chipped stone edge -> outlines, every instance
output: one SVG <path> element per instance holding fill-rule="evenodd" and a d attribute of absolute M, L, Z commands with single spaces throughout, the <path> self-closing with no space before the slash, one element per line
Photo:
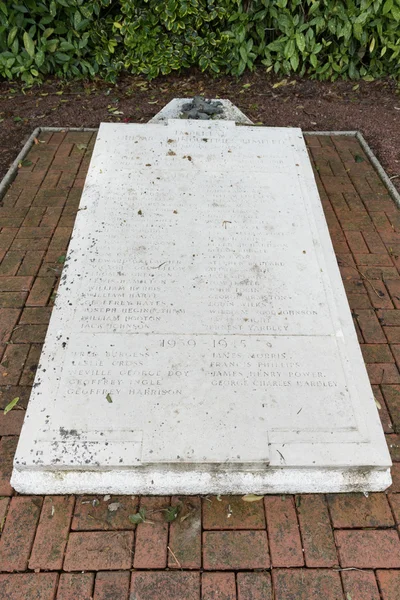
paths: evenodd
<path fill-rule="evenodd" d="M 21 494 L 114 494 L 169 495 L 244 494 L 248 493 L 263 494 L 329 493 L 348 492 L 376 492 L 386 490 L 391 483 L 390 469 L 362 468 L 349 469 L 269 468 L 262 472 L 238 471 L 234 472 L 230 471 L 211 472 L 164 469 L 156 469 L 148 471 L 130 469 L 100 470 L 70 470 L 19 470 L 14 467 L 10 485 Z"/>

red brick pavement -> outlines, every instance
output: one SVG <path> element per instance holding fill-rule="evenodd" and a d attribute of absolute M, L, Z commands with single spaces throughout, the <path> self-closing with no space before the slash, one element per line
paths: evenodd
<path fill-rule="evenodd" d="M 86 132 L 41 133 L 25 162 L 0 204 L 0 410 L 18 395 L 19 403 L 8 415 L 0 414 L 0 600 L 154 600 L 321 600 L 400 600 L 400 250 L 400 213 L 355 138 L 346 137 L 310 136 L 307 141 L 342 276 L 393 461 L 393 488 L 380 494 L 270 496 L 250 504 L 237 497 L 136 497 L 56 496 L 52 497 L 18 496 L 9 485 L 13 456 L 37 365 L 94 142 L 94 134 Z M 145 508 L 152 523 L 131 524 L 128 517 L 140 508 Z M 162 509 L 170 505 L 182 508 L 176 521 L 166 523 Z"/>

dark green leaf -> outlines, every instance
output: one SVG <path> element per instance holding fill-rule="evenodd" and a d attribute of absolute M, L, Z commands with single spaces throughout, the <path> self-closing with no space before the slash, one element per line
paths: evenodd
<path fill-rule="evenodd" d="M 171 522 L 175 520 L 177 517 L 179 513 L 180 508 L 178 504 L 177 506 L 171 506 L 165 509 L 164 513 L 164 517 L 167 522 Z"/>
<path fill-rule="evenodd" d="M 385 15 L 390 12 L 390 11 L 392 8 L 394 3 L 393 0 L 386 0 L 383 6 L 382 10 L 382 14 Z"/>
<path fill-rule="evenodd" d="M 129 515 L 129 521 L 134 524 L 138 524 L 144 522 L 146 518 L 146 510 L 142 507 L 138 512 L 132 515 Z"/>
<path fill-rule="evenodd" d="M 36 65 L 40 68 L 44 63 L 45 59 L 45 56 L 42 50 L 40 50 L 36 53 L 35 57 L 35 61 Z"/>
<path fill-rule="evenodd" d="M 296 42 L 297 46 L 301 53 L 304 52 L 306 43 L 305 37 L 303 33 L 299 33 L 297 34 L 296 35 Z"/>
<path fill-rule="evenodd" d="M 28 32 L 24 31 L 23 38 L 24 46 L 26 50 L 31 58 L 34 56 L 35 50 L 35 46 L 33 41 Z"/>

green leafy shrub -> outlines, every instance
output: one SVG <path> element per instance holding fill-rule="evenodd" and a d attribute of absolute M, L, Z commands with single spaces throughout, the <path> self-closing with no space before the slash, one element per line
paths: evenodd
<path fill-rule="evenodd" d="M 51 0 L 50 2 L 30 0 L 13 3 L 0 1 L 0 76 L 10 79 L 20 78 L 28 84 L 48 74 L 54 74 L 60 77 L 94 76 L 109 69 L 117 41 L 103 32 L 102 24 L 108 20 L 100 17 L 103 9 L 111 4 L 111 0 Z M 109 22 L 108 33 L 112 35 L 112 27 Z"/>
<path fill-rule="evenodd" d="M 14 3 L 0 0 L 0 76 L 11 80 L 20 78 L 29 85 L 51 73 L 59 77 L 91 77 L 98 76 L 113 81 L 121 71 L 145 74 L 150 78 L 194 65 L 204 71 L 239 75 L 261 63 L 267 70 L 283 75 L 295 73 L 320 79 L 351 78 L 371 79 L 386 75 L 398 77 L 400 72 L 400 0 L 165 0 L 53 0 L 49 1 L 18 0 Z"/>
<path fill-rule="evenodd" d="M 232 8 L 236 3 L 231 0 L 170 0 L 166 2 L 125 0 L 120 2 L 122 16 L 114 26 L 118 28 L 123 37 L 125 54 L 125 68 L 132 71 L 147 74 L 150 78 L 196 64 L 203 70 L 210 70 L 216 73 L 227 70 L 226 60 L 229 54 L 231 43 L 229 33 L 225 31 Z"/>

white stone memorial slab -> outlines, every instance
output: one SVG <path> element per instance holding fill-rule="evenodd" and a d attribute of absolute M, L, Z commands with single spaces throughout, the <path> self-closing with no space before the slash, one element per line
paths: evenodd
<path fill-rule="evenodd" d="M 191 101 L 191 98 L 174 98 L 157 113 L 148 123 L 161 124 L 167 124 L 169 119 L 180 119 L 183 111 L 183 106 Z M 213 100 L 213 103 L 217 101 L 221 103 L 224 112 L 215 116 L 215 120 L 224 120 L 233 121 L 237 124 L 242 125 L 253 125 L 252 121 L 237 107 L 232 102 L 227 99 L 219 99 L 217 100 Z"/>
<path fill-rule="evenodd" d="M 276 493 L 383 490 L 389 485 L 391 463 L 339 272 L 304 141 L 300 129 L 238 127 L 230 121 L 192 121 L 176 119 L 166 125 L 102 124 L 97 138 L 56 301 L 14 463 L 12 485 L 21 493 Z"/>

